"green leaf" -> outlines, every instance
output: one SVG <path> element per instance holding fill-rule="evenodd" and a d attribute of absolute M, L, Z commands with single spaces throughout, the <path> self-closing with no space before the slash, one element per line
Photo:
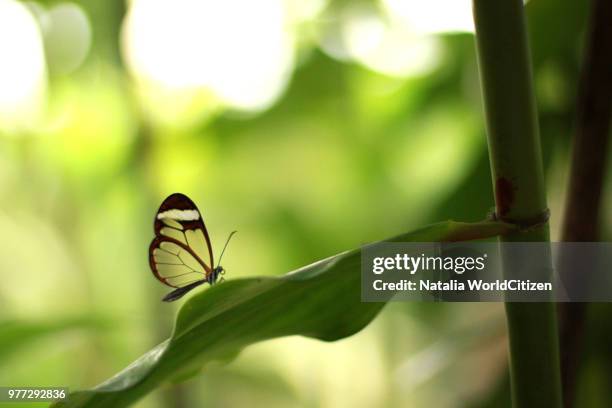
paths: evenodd
<path fill-rule="evenodd" d="M 179 311 L 171 338 L 149 351 L 117 375 L 93 389 L 72 393 L 67 401 L 55 403 L 55 407 L 122 407 L 134 402 L 164 382 L 184 378 L 198 371 L 205 363 L 235 355 L 245 346 L 262 340 L 291 335 L 302 335 L 326 341 L 333 341 L 352 335 L 366 326 L 383 307 L 385 303 L 361 303 L 360 248 L 336 255 L 280 277 L 267 277 L 233 280 L 212 287 L 190 298 Z M 453 241 L 488 238 L 513 231 L 514 227 L 500 222 L 488 221 L 471 224 L 448 221 L 388 240 L 398 242 L 420 242 Z"/>

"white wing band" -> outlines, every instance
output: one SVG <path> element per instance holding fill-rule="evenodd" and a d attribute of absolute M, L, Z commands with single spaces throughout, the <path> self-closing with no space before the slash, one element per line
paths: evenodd
<path fill-rule="evenodd" d="M 186 210 L 171 209 L 157 214 L 157 219 L 162 219 L 167 218 L 175 220 L 184 221 L 191 221 L 200 219 L 200 215 L 198 211 L 194 209 Z"/>

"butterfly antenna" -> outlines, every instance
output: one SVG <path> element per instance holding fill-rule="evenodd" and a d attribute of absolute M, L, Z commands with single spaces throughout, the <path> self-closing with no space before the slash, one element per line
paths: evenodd
<path fill-rule="evenodd" d="M 230 240 L 232 237 L 237 231 L 232 231 L 228 237 L 222 251 L 217 263 L 217 265 L 220 265 L 223 255 L 228 245 Z"/>

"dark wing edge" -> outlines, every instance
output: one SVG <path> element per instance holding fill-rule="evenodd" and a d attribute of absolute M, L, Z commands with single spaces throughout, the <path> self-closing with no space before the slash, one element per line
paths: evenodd
<path fill-rule="evenodd" d="M 192 283 L 186 286 L 178 288 L 170 292 L 162 298 L 162 301 L 167 302 L 172 302 L 181 298 L 187 293 L 196 287 L 201 285 L 207 282 L 206 280 L 201 280 Z"/>
<path fill-rule="evenodd" d="M 155 215 L 154 226 L 155 235 L 160 236 L 162 235 L 160 231 L 164 227 L 163 222 L 158 219 L 159 214 L 172 209 L 181 210 L 196 210 L 200 217 L 197 220 L 189 221 L 182 220 L 178 222 L 183 226 L 183 230 L 200 228 L 204 235 L 209 254 L 211 270 L 214 269 L 214 259 L 211 241 L 201 212 L 193 201 L 187 196 L 181 193 L 174 193 L 165 198 Z"/>
<path fill-rule="evenodd" d="M 190 247 L 175 239 L 165 236 L 156 236 L 152 241 L 149 247 L 149 262 L 150 268 L 154 276 L 161 282 L 168 286 L 179 289 L 180 288 L 184 288 L 190 285 L 182 286 L 175 286 L 167 282 L 167 279 L 161 276 L 158 272 L 157 265 L 154 259 L 153 250 L 159 248 L 162 242 L 170 242 L 176 244 L 191 255 L 197 262 L 201 264 L 206 272 L 206 275 L 202 275 L 202 280 L 206 281 L 207 277 L 212 271 L 211 267 L 206 264 Z"/>

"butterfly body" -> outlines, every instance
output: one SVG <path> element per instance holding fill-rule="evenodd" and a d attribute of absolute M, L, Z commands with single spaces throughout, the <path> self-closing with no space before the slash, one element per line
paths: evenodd
<path fill-rule="evenodd" d="M 155 236 L 149 248 L 149 263 L 154 276 L 163 283 L 176 289 L 163 298 L 164 301 L 175 301 L 191 290 L 205 283 L 212 285 L 216 283 L 220 275 L 224 274 L 224 269 L 220 266 L 215 267 L 211 242 L 200 212 L 191 199 L 179 192 L 166 197 L 156 214 L 154 225 Z"/>
<path fill-rule="evenodd" d="M 217 282 L 219 275 L 221 275 L 225 273 L 224 267 L 218 266 L 217 267 L 213 269 L 211 273 L 207 279 L 208 283 L 211 285 L 215 284 Z"/>

